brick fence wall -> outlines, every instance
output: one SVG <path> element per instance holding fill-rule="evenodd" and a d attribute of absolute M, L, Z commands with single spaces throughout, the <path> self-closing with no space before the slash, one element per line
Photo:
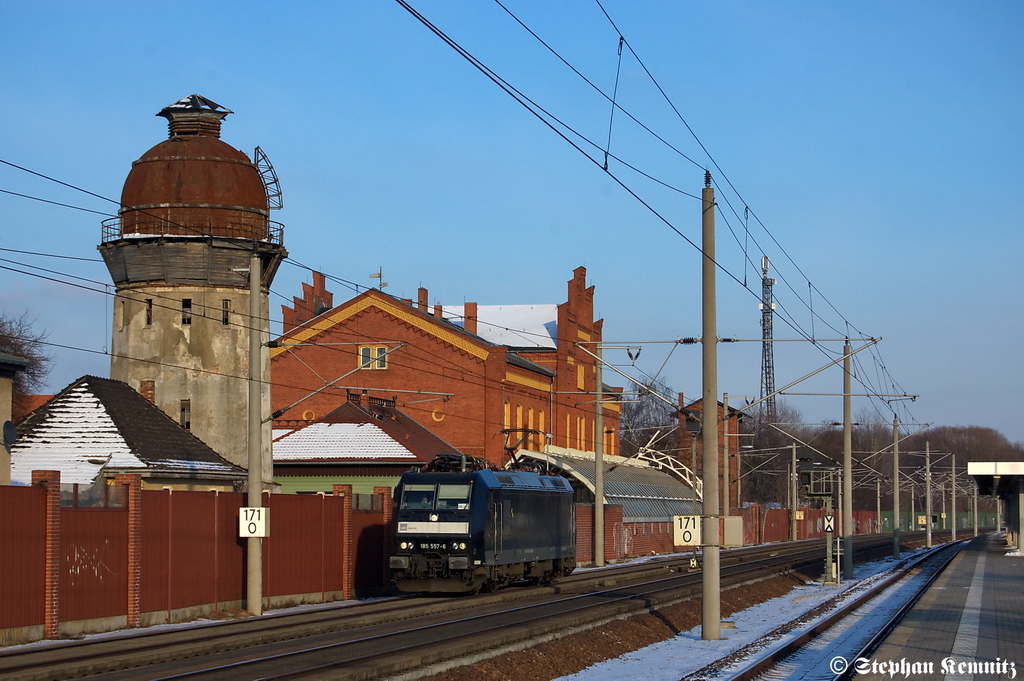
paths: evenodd
<path fill-rule="evenodd" d="M 0 605 L 0 645 L 184 620 L 215 610 L 245 607 L 245 540 L 238 537 L 238 508 L 246 504 L 244 494 L 143 490 L 139 475 L 117 475 L 113 483 L 127 488 L 127 508 L 60 508 L 60 474 L 55 471 L 34 471 L 32 489 L 0 486 L 0 510 L 7 509 L 15 523 L 0 523 L 1 568 Z M 264 608 L 352 598 L 358 588 L 381 590 L 386 586 L 386 539 L 391 506 L 390 488 L 380 487 L 377 511 L 360 511 L 359 528 L 353 526 L 351 489 L 335 489 L 335 496 L 263 495 L 272 517 L 271 534 L 264 539 Z M 368 537 L 379 547 L 374 570 L 357 583 L 353 576 L 355 547 Z"/>

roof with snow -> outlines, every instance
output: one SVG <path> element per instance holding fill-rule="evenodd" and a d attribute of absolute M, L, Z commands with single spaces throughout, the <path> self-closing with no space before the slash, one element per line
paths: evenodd
<path fill-rule="evenodd" d="M 557 345 L 557 323 L 558 313 L 556 304 L 539 304 L 535 305 L 477 305 L 477 335 L 492 344 L 520 348 L 544 348 L 555 349 Z M 452 305 L 443 307 L 444 318 L 464 328 L 465 306 Z"/>
<path fill-rule="evenodd" d="M 22 421 L 18 428 L 18 441 L 12 446 L 12 485 L 30 485 L 32 470 L 60 470 L 62 483 L 88 484 L 99 478 L 125 472 L 153 476 L 196 479 L 241 480 L 246 477 L 246 471 L 230 463 L 123 382 L 84 375 Z"/>
<path fill-rule="evenodd" d="M 322 418 L 292 430 L 275 430 L 273 457 L 276 464 L 299 463 L 392 463 L 416 465 L 431 461 L 439 453 L 459 453 L 456 449 L 397 408 L 380 404 L 378 399 L 377 404 L 364 405 L 355 401 L 347 402 Z"/>

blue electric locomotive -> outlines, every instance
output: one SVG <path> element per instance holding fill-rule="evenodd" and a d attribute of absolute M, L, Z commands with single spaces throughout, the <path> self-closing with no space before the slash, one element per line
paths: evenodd
<path fill-rule="evenodd" d="M 575 567 L 575 508 L 572 488 L 566 478 L 523 471 L 485 469 L 472 472 L 408 472 L 403 474 L 395 492 L 395 530 L 393 550 L 389 562 L 392 581 L 402 592 L 473 592 L 498 588 L 516 580 L 531 579 L 540 582 L 571 573 Z"/>

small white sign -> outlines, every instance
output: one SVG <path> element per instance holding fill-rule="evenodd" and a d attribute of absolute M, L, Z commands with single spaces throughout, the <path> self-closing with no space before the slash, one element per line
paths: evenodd
<path fill-rule="evenodd" d="M 269 536 L 269 508 L 265 507 L 241 507 L 239 517 L 239 537 L 265 537 Z"/>
<path fill-rule="evenodd" d="M 694 570 L 699 569 L 699 564 L 698 559 L 694 556 L 689 559 L 689 569 Z"/>
<path fill-rule="evenodd" d="M 469 534 L 469 522 L 402 522 L 398 524 L 397 533 L 402 534 L 410 533 L 423 534 Z"/>
<path fill-rule="evenodd" d="M 694 515 L 690 516 L 674 516 L 674 532 L 673 543 L 677 546 L 700 546 L 702 543 L 701 520 L 701 516 Z"/>
<path fill-rule="evenodd" d="M 835 532 L 835 525 L 834 516 L 830 515 L 826 515 L 824 518 L 824 532 Z"/>

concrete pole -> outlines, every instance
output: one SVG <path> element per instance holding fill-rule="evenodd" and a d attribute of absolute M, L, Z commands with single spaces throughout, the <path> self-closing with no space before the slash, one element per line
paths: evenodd
<path fill-rule="evenodd" d="M 263 474 L 262 467 L 262 413 L 261 384 L 262 375 L 261 264 L 256 244 L 250 260 L 249 279 L 249 367 L 248 390 L 248 491 L 247 502 L 249 507 L 261 507 Z M 262 616 L 262 538 L 250 536 L 247 540 L 247 609 L 255 616 Z"/>
<path fill-rule="evenodd" d="M 952 473 L 951 496 L 951 541 L 956 541 L 956 459 L 955 454 L 952 454 Z"/>
<path fill-rule="evenodd" d="M 854 528 L 852 502 L 852 417 L 851 394 L 851 347 L 848 341 L 844 344 L 843 417 L 843 473 L 842 496 L 842 521 L 843 547 L 842 566 L 844 579 L 852 581 L 854 568 L 853 557 L 853 534 Z"/>
<path fill-rule="evenodd" d="M 899 560 L 900 556 L 900 520 L 899 513 L 900 509 L 899 478 L 899 423 L 898 418 L 894 416 L 893 423 L 893 556 L 894 560 Z"/>
<path fill-rule="evenodd" d="M 722 449 L 723 453 L 722 457 L 723 469 L 722 479 L 724 487 L 720 496 L 721 500 L 721 515 L 726 516 L 730 515 L 731 501 L 731 491 L 729 463 L 730 453 L 729 430 L 728 393 L 723 393 L 723 436 Z"/>
<path fill-rule="evenodd" d="M 798 483 L 797 456 L 797 446 L 795 442 L 791 444 L 791 457 L 789 489 L 790 503 L 790 541 L 797 541 L 797 524 L 796 513 L 799 506 L 798 499 Z"/>
<path fill-rule="evenodd" d="M 833 552 L 833 531 L 826 531 L 826 559 L 825 584 L 836 584 L 838 583 Z M 826 517 L 833 517 L 834 524 L 833 507 L 833 496 L 826 497 Z"/>
<path fill-rule="evenodd" d="M 942 518 L 941 529 L 947 529 L 946 513 L 947 509 L 946 504 L 946 498 L 945 491 L 944 480 L 939 483 L 939 492 L 942 506 L 941 507 Z"/>
<path fill-rule="evenodd" d="M 876 478 L 876 532 L 881 533 L 882 529 L 882 516 L 880 494 L 880 478 Z"/>
<path fill-rule="evenodd" d="M 925 513 L 926 519 L 926 548 L 932 548 L 932 526 L 931 519 L 932 515 L 931 482 L 930 455 L 930 443 L 926 440 L 926 475 L 925 473 L 926 505 Z"/>
<path fill-rule="evenodd" d="M 978 487 L 975 483 L 973 490 L 973 536 L 978 537 Z"/>
<path fill-rule="evenodd" d="M 601 344 L 597 343 L 595 348 L 597 360 L 595 373 L 597 386 L 595 391 L 597 395 L 595 418 L 595 493 L 594 532 L 595 566 L 605 566 L 604 510 L 603 506 L 604 494 L 603 445 L 603 372 L 602 349 Z"/>
<path fill-rule="evenodd" d="M 717 336 L 715 228 L 714 216 L 715 201 L 710 172 L 705 172 L 705 188 L 702 192 L 702 351 L 703 417 L 702 439 L 704 488 L 703 493 L 703 533 L 702 604 L 702 640 L 719 640 L 721 620 L 720 609 L 720 584 L 718 438 Z"/>

